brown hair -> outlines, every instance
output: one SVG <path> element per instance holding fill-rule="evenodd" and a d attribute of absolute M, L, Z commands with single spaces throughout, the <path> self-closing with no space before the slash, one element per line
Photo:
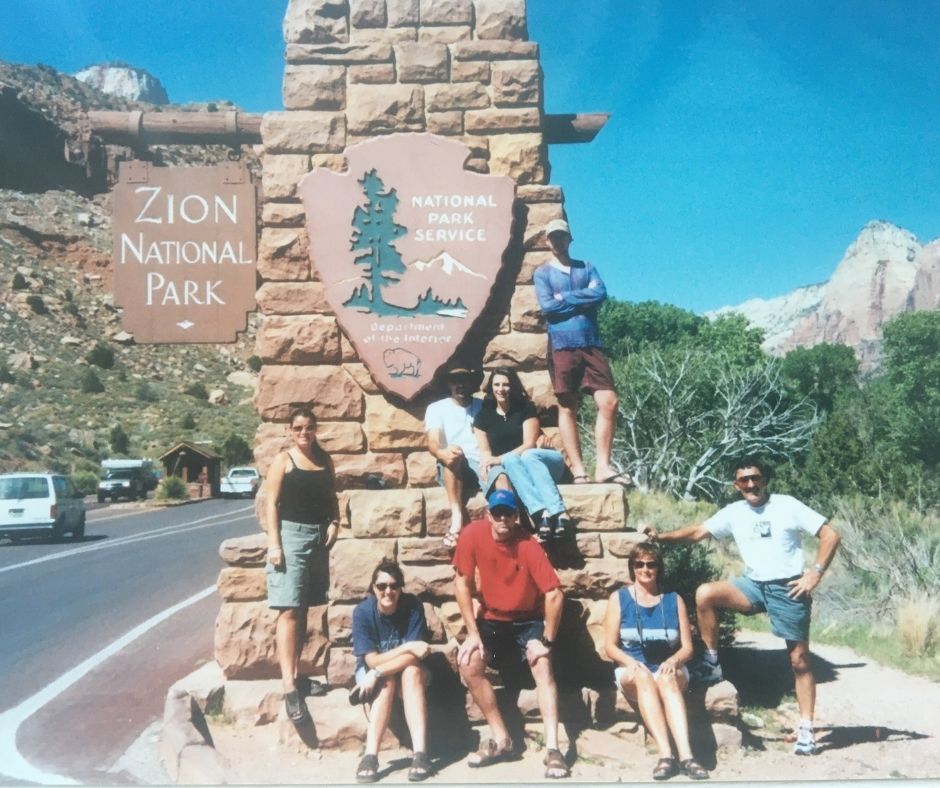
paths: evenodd
<path fill-rule="evenodd" d="M 379 574 L 384 573 L 388 574 L 394 578 L 403 589 L 404 583 L 404 578 L 402 570 L 398 563 L 389 559 L 383 559 L 376 567 L 373 572 L 370 583 L 370 590 L 374 585 Z"/>
<path fill-rule="evenodd" d="M 316 426 L 317 420 L 312 408 L 308 405 L 294 407 L 290 412 L 288 423 L 290 426 L 298 418 L 306 418 Z"/>
<path fill-rule="evenodd" d="M 657 575 L 657 581 L 660 588 L 663 586 L 664 576 L 664 570 L 662 550 L 656 543 L 650 542 L 642 542 L 635 545 L 628 557 L 628 568 L 630 580 L 635 582 L 635 571 L 634 562 L 638 555 L 646 555 L 655 559 L 659 565 Z"/>

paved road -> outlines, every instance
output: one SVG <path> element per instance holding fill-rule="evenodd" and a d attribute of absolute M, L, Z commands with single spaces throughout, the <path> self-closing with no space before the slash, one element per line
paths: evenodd
<path fill-rule="evenodd" d="M 0 540 L 0 737 L 0 783 L 9 779 L 46 782 L 57 775 L 84 783 L 105 784 L 133 782 L 128 775 L 108 771 L 143 730 L 160 718 L 166 690 L 172 683 L 211 657 L 213 623 L 219 607 L 218 597 L 210 591 L 222 566 L 216 550 L 223 539 L 257 531 L 252 501 L 215 501 L 167 509 L 140 509 L 133 505 L 109 506 L 89 511 L 85 540 L 53 545 L 35 541 L 12 544 Z M 167 614 L 168 609 L 183 603 L 180 610 Z"/>

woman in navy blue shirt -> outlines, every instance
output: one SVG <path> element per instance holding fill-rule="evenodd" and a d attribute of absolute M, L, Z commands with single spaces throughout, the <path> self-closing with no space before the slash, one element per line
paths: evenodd
<path fill-rule="evenodd" d="M 353 614 L 353 650 L 357 660 L 356 686 L 350 696 L 351 703 L 372 702 L 364 756 L 357 767 L 356 778 L 359 783 L 375 782 L 378 778 L 378 750 L 389 721 L 395 697 L 401 696 L 414 752 L 413 760 L 407 777 L 411 781 L 425 780 L 431 773 L 432 768 L 427 752 L 426 672 L 422 663 L 429 652 L 428 631 L 422 603 L 415 595 L 403 593 L 404 578 L 400 566 L 394 561 L 384 560 L 374 570 L 370 587 L 373 593 L 355 607 Z"/>
<path fill-rule="evenodd" d="M 661 586 L 662 556 L 658 546 L 643 542 L 635 547 L 628 560 L 629 575 L 633 584 L 619 589 L 610 596 L 605 617 L 605 652 L 615 665 L 615 679 L 618 690 L 639 709 L 645 725 L 655 740 L 660 757 L 653 771 L 653 779 L 665 780 L 680 772 L 695 780 L 708 779 L 709 773 L 694 759 L 690 745 L 686 707 L 683 694 L 688 685 L 688 671 L 685 666 L 693 654 L 691 627 L 684 601 L 674 592 L 664 593 Z"/>

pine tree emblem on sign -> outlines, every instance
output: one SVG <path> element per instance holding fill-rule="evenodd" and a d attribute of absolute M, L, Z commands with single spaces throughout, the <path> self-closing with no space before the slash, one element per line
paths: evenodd
<path fill-rule="evenodd" d="M 487 303 L 510 239 L 515 183 L 510 177 L 475 174 L 462 168 L 471 150 L 461 142 L 429 134 L 395 134 L 369 140 L 346 150 L 347 172 L 339 173 L 319 167 L 309 174 L 298 185 L 305 207 L 311 259 L 341 327 L 378 384 L 387 391 L 409 400 L 430 383 L 437 369 L 447 361 Z"/>

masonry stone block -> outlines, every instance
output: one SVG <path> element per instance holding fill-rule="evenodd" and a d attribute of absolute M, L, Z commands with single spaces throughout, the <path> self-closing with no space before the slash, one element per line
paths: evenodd
<path fill-rule="evenodd" d="M 351 688 L 355 685 L 355 676 L 356 658 L 352 652 L 352 648 L 341 648 L 331 647 L 327 669 L 327 679 L 330 687 Z M 359 712 L 358 721 L 360 738 L 362 734 L 362 717 L 361 710 L 351 707 L 348 703 L 348 697 L 344 691 L 342 695 L 342 702 L 346 704 L 346 708 L 352 708 Z"/>
<path fill-rule="evenodd" d="M 269 724 L 276 721 L 280 712 L 284 695 L 280 679 L 268 679 L 270 680 L 250 681 L 233 680 L 226 682 L 223 705 L 223 713 L 237 724 L 243 726 L 256 726 Z"/>
<path fill-rule="evenodd" d="M 439 26 L 431 27 L 427 26 L 418 28 L 418 41 L 424 43 L 433 43 L 450 44 L 460 41 L 467 41 L 472 39 L 472 27 L 469 25 L 456 25 L 452 26 Z"/>
<path fill-rule="evenodd" d="M 261 132 L 266 151 L 277 153 L 296 153 L 341 152 L 346 144 L 346 123 L 343 113 L 306 111 L 295 110 L 288 112 L 270 112 L 263 115 Z"/>
<path fill-rule="evenodd" d="M 400 538 L 398 545 L 398 557 L 400 562 L 405 564 L 426 563 L 450 563 L 453 553 L 443 545 L 442 541 L 433 536 L 428 538 Z"/>
<path fill-rule="evenodd" d="M 553 185 L 529 184 L 522 184 L 517 187 L 516 195 L 518 199 L 527 204 L 538 203 L 564 203 L 562 190 L 559 186 Z"/>
<path fill-rule="evenodd" d="M 277 315 L 262 317 L 256 337 L 255 352 L 265 363 L 292 364 L 315 364 L 338 363 L 340 359 L 340 348 L 338 328 L 334 317 L 321 315 L 286 316 Z"/>
<path fill-rule="evenodd" d="M 310 156 L 305 154 L 264 154 L 262 161 L 262 187 L 265 200 L 274 200 L 296 198 L 296 186 L 299 181 L 310 169 Z"/>
<path fill-rule="evenodd" d="M 386 0 L 388 23 L 388 27 L 399 27 L 406 26 L 417 27 L 420 20 L 420 7 L 419 0 Z"/>
<path fill-rule="evenodd" d="M 531 251 L 524 254 L 519 273 L 516 280 L 516 284 L 532 284 L 534 272 L 539 266 L 553 258 L 552 252 L 543 251 Z"/>
<path fill-rule="evenodd" d="M 526 250 L 534 250 L 545 251 L 550 249 L 544 230 L 546 225 L 553 219 L 566 219 L 563 204 L 558 203 L 536 203 L 527 205 L 527 221 L 524 236 L 524 246 Z M 572 227 L 572 235 L 577 236 L 577 229 Z"/>
<path fill-rule="evenodd" d="M 567 597 L 582 598 L 600 600 L 607 598 L 611 592 L 630 581 L 625 563 L 621 560 L 604 558 L 593 559 L 587 558 L 582 568 L 565 568 L 556 570 Z"/>
<path fill-rule="evenodd" d="M 501 334 L 494 337 L 487 346 L 484 355 L 484 365 L 490 366 L 509 365 L 525 371 L 545 367 L 547 356 L 547 339 L 545 334 L 530 334 L 513 332 L 509 334 Z"/>
<path fill-rule="evenodd" d="M 280 228 L 262 227 L 258 247 L 258 255 L 257 272 L 263 279 L 276 280 L 306 280 L 310 278 L 311 269 L 307 249 L 307 234 L 303 228 Z"/>
<path fill-rule="evenodd" d="M 369 539 L 346 539 L 337 541 L 330 552 L 330 599 L 335 602 L 360 602 L 368 593 L 373 571 L 381 560 L 394 560 L 396 556 L 396 539 L 387 539 L 371 538 Z"/>
<path fill-rule="evenodd" d="M 410 590 L 424 600 L 432 600 L 436 602 L 442 602 L 454 597 L 454 570 L 450 564 L 412 564 L 408 566 L 407 585 Z"/>
<path fill-rule="evenodd" d="M 613 484 L 571 484 L 558 487 L 570 514 L 581 522 L 580 530 L 609 531 L 624 531 L 627 514 L 627 507 L 621 486 Z"/>
<path fill-rule="evenodd" d="M 293 110 L 340 110 L 345 107 L 346 91 L 346 67 L 337 65 L 288 65 L 285 70 L 282 91 L 283 102 L 286 109 Z"/>
<path fill-rule="evenodd" d="M 427 444 L 422 411 L 420 416 L 414 407 L 406 409 L 399 407 L 382 395 L 366 395 L 365 428 L 370 450 L 377 451 L 395 449 L 424 448 Z"/>
<path fill-rule="evenodd" d="M 578 552 L 585 558 L 599 558 L 603 556 L 602 542 L 599 534 L 595 533 L 577 533 L 576 538 L 576 544 Z"/>
<path fill-rule="evenodd" d="M 235 537 L 224 540 L 220 545 L 219 552 L 221 560 L 231 567 L 263 567 L 266 561 L 267 545 L 267 536 L 261 532 L 241 537 Z"/>
<path fill-rule="evenodd" d="M 376 453 L 333 454 L 334 470 L 338 487 L 358 488 L 374 483 L 381 486 L 393 488 L 403 486 L 405 478 L 405 469 L 403 456 L 399 453 L 386 452 Z"/>
<path fill-rule="evenodd" d="M 478 83 L 465 82 L 467 83 L 429 85 L 425 88 L 425 95 L 428 110 L 436 112 L 465 109 L 476 107 L 488 107 L 490 103 L 490 98 L 484 86 Z"/>
<path fill-rule="evenodd" d="M 346 0 L 290 0 L 283 22 L 283 33 L 286 44 L 318 44 L 344 42 L 348 39 L 347 10 L 348 6 Z"/>
<path fill-rule="evenodd" d="M 509 60 L 537 60 L 539 51 L 537 43 L 522 41 L 474 40 L 473 41 L 459 42 L 452 47 L 452 56 L 457 60 L 484 60 L 488 61 Z"/>
<path fill-rule="evenodd" d="M 448 634 L 444 627 L 443 623 L 438 614 L 436 607 L 428 602 L 424 602 L 423 607 L 430 637 L 430 643 L 436 645 L 446 644 L 448 641 Z"/>
<path fill-rule="evenodd" d="M 538 411 L 544 412 L 554 408 L 558 405 L 550 375 L 547 369 L 542 368 L 527 372 L 519 372 L 520 380 Z M 544 427 L 543 432 L 548 432 Z"/>
<path fill-rule="evenodd" d="M 271 421 L 287 419 L 292 408 L 298 405 L 310 405 L 319 419 L 356 419 L 362 416 L 364 408 L 362 391 L 342 368 L 327 366 L 290 366 L 264 365 L 261 370 L 255 404 L 262 419 Z"/>
<path fill-rule="evenodd" d="M 446 492 L 442 487 L 436 486 L 424 490 L 425 506 L 425 522 L 428 536 L 442 537 L 449 530 L 451 522 L 451 514 Z"/>
<path fill-rule="evenodd" d="M 220 595 L 225 602 L 242 602 L 262 600 L 267 598 L 265 568 L 257 567 L 224 567 L 220 572 L 217 581 L 217 587 Z"/>
<path fill-rule="evenodd" d="M 351 40 L 355 42 L 384 43 L 397 44 L 416 41 L 418 37 L 418 29 L 411 27 L 401 27 L 399 28 L 355 28 L 351 34 Z"/>
<path fill-rule="evenodd" d="M 537 298 L 534 286 L 516 286 L 510 307 L 510 322 L 513 331 L 528 332 L 546 332 L 546 325 Z"/>
<path fill-rule="evenodd" d="M 541 114 L 537 108 L 491 108 L 489 109 L 480 109 L 468 110 L 465 116 L 465 127 L 469 133 L 484 133 L 521 132 L 525 131 L 536 132 L 541 129 Z"/>
<path fill-rule="evenodd" d="M 323 314 L 330 313 L 331 309 L 325 297 L 323 285 L 319 282 L 264 282 L 255 294 L 260 312 L 264 315 L 276 315 Z"/>
<path fill-rule="evenodd" d="M 353 66 L 349 68 L 349 84 L 387 84 L 396 82 L 396 72 L 394 64 L 390 63 L 382 63 L 380 64 L 372 64 Z"/>
<path fill-rule="evenodd" d="M 526 11 L 526 0 L 473 0 L 475 15 L 475 30 L 477 39 L 510 40 L 516 39 L 523 40 L 527 39 Z"/>
<path fill-rule="evenodd" d="M 405 458 L 408 482 L 408 487 L 428 487 L 437 485 L 437 461 L 428 451 L 418 450 L 408 453 Z"/>
<path fill-rule="evenodd" d="M 358 539 L 367 538 L 409 536 L 421 536 L 424 524 L 424 499 L 421 490 L 356 490 L 349 493 L 350 522 L 353 536 Z"/>
<path fill-rule="evenodd" d="M 385 0 L 349 0 L 350 22 L 354 28 L 367 28 L 386 27 L 388 20 Z"/>
<path fill-rule="evenodd" d="M 349 107 L 347 114 L 350 132 L 356 134 L 371 135 L 395 131 L 424 131 L 424 95 L 421 86 L 400 84 L 379 86 L 358 84 L 348 87 Z"/>
<path fill-rule="evenodd" d="M 366 394 L 378 395 L 381 391 L 366 367 L 360 362 L 348 362 L 343 364 L 343 368 L 350 374 Z"/>
<path fill-rule="evenodd" d="M 317 424 L 317 442 L 327 453 L 344 452 L 353 453 L 365 450 L 365 439 L 359 421 L 328 421 L 320 420 Z M 257 428 L 255 435 L 255 459 L 260 471 L 265 472 L 276 455 L 290 447 L 291 441 L 286 428 L 286 423 L 264 422 Z"/>
<path fill-rule="evenodd" d="M 641 544 L 647 541 L 646 535 L 638 532 L 628 532 L 626 533 L 614 532 L 602 534 L 602 539 L 606 553 L 612 556 L 624 559 L 628 558 L 637 544 Z"/>
<path fill-rule="evenodd" d="M 451 81 L 456 83 L 461 82 L 479 82 L 485 84 L 489 83 L 491 75 L 491 67 L 489 62 L 485 61 L 456 61 L 451 63 Z"/>
<path fill-rule="evenodd" d="M 345 604 L 331 603 L 327 610 L 327 632 L 331 643 L 331 647 L 339 645 L 349 645 L 352 641 L 352 621 L 355 604 Z"/>
<path fill-rule="evenodd" d="M 346 170 L 346 160 L 344 155 L 340 153 L 316 153 L 311 155 L 310 159 L 312 168 L 322 168 L 338 172 L 342 172 Z"/>
<path fill-rule="evenodd" d="M 447 81 L 448 77 L 449 51 L 444 44 L 431 44 L 403 43 L 395 46 L 395 54 L 398 73 L 398 79 L 402 82 L 418 82 L 422 83 Z"/>
<path fill-rule="evenodd" d="M 386 42 L 361 42 L 355 43 L 318 45 L 288 44 L 286 50 L 287 63 L 298 64 L 306 63 L 315 64 L 356 65 L 372 63 L 392 63 L 393 56 L 392 45 Z"/>
<path fill-rule="evenodd" d="M 298 227 L 303 226 L 305 214 L 303 206 L 297 203 L 281 202 L 265 202 L 262 206 L 262 224 L 266 226 L 275 226 Z"/>
<path fill-rule="evenodd" d="M 542 76 L 538 61 L 503 61 L 493 63 L 491 77 L 494 104 L 501 107 L 530 105 L 539 107 L 542 98 L 541 94 Z"/>
<path fill-rule="evenodd" d="M 426 112 L 426 128 L 429 133 L 444 135 L 459 135 L 463 133 L 463 113 L 458 110 L 453 111 L 437 112 Z"/>
<path fill-rule="evenodd" d="M 471 24 L 472 20 L 473 9 L 471 0 L 420 0 L 420 20 L 422 25 L 446 25 Z"/>

